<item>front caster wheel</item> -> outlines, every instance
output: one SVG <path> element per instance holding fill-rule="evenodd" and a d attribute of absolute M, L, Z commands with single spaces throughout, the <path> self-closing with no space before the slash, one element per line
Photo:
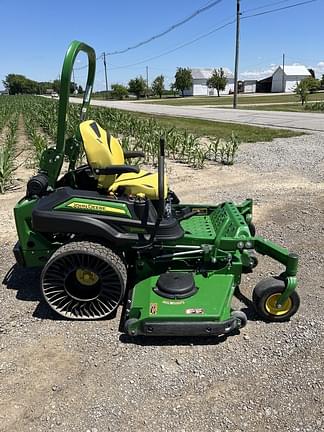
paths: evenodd
<path fill-rule="evenodd" d="M 231 318 L 235 318 L 236 319 L 238 324 L 237 328 L 242 328 L 246 326 L 247 322 L 247 318 L 246 314 L 242 311 L 233 311 L 231 314 Z"/>
<path fill-rule="evenodd" d="M 285 289 L 285 282 L 278 278 L 268 278 L 258 283 L 254 289 L 253 294 L 253 300 L 256 311 L 260 317 L 266 321 L 279 322 L 289 321 L 289 320 L 298 310 L 300 303 L 300 298 L 296 291 L 293 291 L 286 301 L 278 307 L 277 302 L 281 294 Z"/>

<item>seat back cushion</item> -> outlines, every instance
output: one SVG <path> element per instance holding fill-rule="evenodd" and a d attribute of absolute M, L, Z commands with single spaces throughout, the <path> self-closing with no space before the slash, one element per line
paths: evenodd
<path fill-rule="evenodd" d="M 108 134 L 99 124 L 92 120 L 88 120 L 80 123 L 80 131 L 88 163 L 92 170 L 96 168 L 106 168 L 115 165 L 122 165 L 125 163 L 123 151 L 118 139 Z M 98 187 L 103 188 L 109 188 L 114 182 L 116 178 L 116 175 L 98 175 L 100 176 L 95 176 L 98 181 Z"/>

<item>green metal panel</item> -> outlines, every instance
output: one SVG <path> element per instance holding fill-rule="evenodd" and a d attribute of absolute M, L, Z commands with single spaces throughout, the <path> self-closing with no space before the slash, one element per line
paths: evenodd
<path fill-rule="evenodd" d="M 14 209 L 14 213 L 17 230 L 22 254 L 23 254 L 24 262 L 26 267 L 34 267 L 43 266 L 48 258 L 58 246 L 50 242 L 40 234 L 33 231 L 31 225 L 31 217 L 33 209 L 37 203 L 37 199 L 28 199 L 24 198 L 17 203 Z"/>
<path fill-rule="evenodd" d="M 235 285 L 234 282 L 234 276 L 230 274 L 220 274 L 210 273 L 207 277 L 200 275 L 194 275 L 195 283 L 198 289 L 197 293 L 190 297 L 183 299 L 171 299 L 162 297 L 155 293 L 153 289 L 156 285 L 158 277 L 151 277 L 142 281 L 134 287 L 132 299 L 132 304 L 129 317 L 142 320 L 177 321 L 183 320 L 196 321 L 221 321 L 230 318 L 230 304 Z"/>
<path fill-rule="evenodd" d="M 250 239 L 251 235 L 247 224 L 244 218 L 235 205 L 236 204 L 230 203 L 225 203 L 213 209 L 208 215 L 202 214 L 194 216 L 181 222 L 181 225 L 185 233 L 184 239 L 185 243 L 197 244 L 206 243 L 211 243 L 219 246 L 223 239 L 235 239 L 231 242 L 232 250 L 236 249 L 238 241 Z"/>
<path fill-rule="evenodd" d="M 113 202 L 112 201 L 108 202 L 107 201 L 91 199 L 81 198 L 76 197 L 62 203 L 55 207 L 55 211 L 56 210 L 76 212 L 86 212 L 94 214 L 108 214 L 120 217 L 124 217 L 131 218 L 131 214 L 128 207 L 125 203 L 121 203 L 117 201 Z"/>
<path fill-rule="evenodd" d="M 196 242 L 200 242 L 211 243 L 213 242 L 216 236 L 215 230 L 211 220 L 209 216 L 200 215 L 198 216 L 194 216 L 188 219 L 181 222 L 181 225 L 185 233 L 185 237 L 188 238 L 195 239 Z"/>

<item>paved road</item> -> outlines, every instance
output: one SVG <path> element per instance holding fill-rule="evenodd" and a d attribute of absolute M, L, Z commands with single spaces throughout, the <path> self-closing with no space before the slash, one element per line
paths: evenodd
<path fill-rule="evenodd" d="M 235 110 L 228 108 L 224 109 L 220 108 L 201 107 L 193 106 L 172 106 L 130 102 L 126 101 L 108 101 L 92 100 L 91 105 L 110 107 L 131 111 L 155 114 L 184 117 L 226 122 L 231 122 L 245 124 L 305 130 L 324 131 L 324 115 L 320 113 L 279 112 L 269 111 L 247 110 Z M 70 98 L 71 102 L 81 103 L 81 100 L 77 98 Z"/>

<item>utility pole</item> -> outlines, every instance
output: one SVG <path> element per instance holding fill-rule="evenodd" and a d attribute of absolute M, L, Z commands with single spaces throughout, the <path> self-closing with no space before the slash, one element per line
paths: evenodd
<path fill-rule="evenodd" d="M 108 85 L 107 72 L 106 55 L 104 51 L 103 53 L 103 60 L 105 76 L 106 93 L 106 99 L 108 99 Z"/>
<path fill-rule="evenodd" d="M 237 104 L 238 86 L 238 75 L 239 57 L 239 53 L 240 33 L 240 14 L 241 16 L 240 9 L 240 0 L 237 0 L 237 7 L 236 28 L 236 41 L 235 62 L 234 83 L 234 89 L 233 108 L 235 109 L 237 108 Z"/>
<path fill-rule="evenodd" d="M 283 53 L 282 67 L 283 71 L 282 80 L 282 91 L 285 92 L 285 54 Z"/>
<path fill-rule="evenodd" d="M 73 82 L 75 86 L 76 84 L 75 79 L 74 68 L 72 70 Z M 76 88 L 74 85 L 74 91 L 72 92 L 75 92 Z"/>
<path fill-rule="evenodd" d="M 147 84 L 146 93 L 146 98 L 148 98 L 149 86 L 149 79 L 148 70 L 148 66 L 146 66 L 146 86 Z"/>

